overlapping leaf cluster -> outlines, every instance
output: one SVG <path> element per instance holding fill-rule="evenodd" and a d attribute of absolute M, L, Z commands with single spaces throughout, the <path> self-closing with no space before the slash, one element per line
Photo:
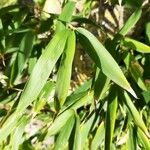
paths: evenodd
<path fill-rule="evenodd" d="M 95 150 L 100 149 L 110 150 L 113 149 L 128 149 L 135 150 L 139 148 L 150 149 L 150 135 L 149 131 L 150 125 L 149 109 L 150 97 L 149 71 L 150 57 L 150 21 L 146 22 L 144 27 L 143 42 L 127 36 L 127 34 L 135 25 L 140 19 L 142 15 L 142 3 L 124 1 L 124 2 L 136 9 L 125 23 L 121 30 L 116 33 L 110 40 L 109 36 L 103 44 L 89 31 L 84 27 L 87 22 L 97 28 L 98 26 L 91 19 L 74 16 L 76 2 L 70 1 L 64 1 L 62 13 L 58 15 L 51 14 L 50 18 L 45 19 L 33 17 L 32 2 L 29 6 L 21 5 L 11 5 L 0 9 L 0 57 L 1 73 L 0 81 L 1 85 L 0 102 L 0 149 L 11 149 L 15 150 L 20 149 L 72 149 L 76 150 L 89 149 Z M 93 77 L 73 92 L 69 92 L 72 72 L 73 61 L 77 44 L 81 45 L 85 51 L 94 62 L 93 73 Z M 31 135 L 25 131 L 27 126 L 36 120 L 40 120 L 42 123 L 39 130 Z M 38 36 L 42 33 L 50 29 L 49 42 L 45 39 L 40 39 Z M 51 139 L 53 142 L 43 145 L 47 139 Z M 75 27 L 73 21 L 78 22 Z M 118 2 L 112 1 L 113 5 Z M 87 0 L 84 5 L 89 4 Z M 133 7 L 133 3 L 137 4 Z"/>

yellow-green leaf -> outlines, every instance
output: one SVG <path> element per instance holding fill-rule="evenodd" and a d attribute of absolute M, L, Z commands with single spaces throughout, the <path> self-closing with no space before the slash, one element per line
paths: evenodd
<path fill-rule="evenodd" d="M 115 86 L 112 86 L 110 90 L 111 90 L 109 95 L 108 98 L 107 110 L 106 117 L 106 125 L 105 140 L 105 150 L 111 150 L 113 137 L 115 125 L 116 115 L 118 104 L 117 90 L 116 90 Z"/>
<path fill-rule="evenodd" d="M 124 45 L 130 48 L 132 48 L 132 49 L 142 53 L 150 53 L 150 46 L 147 45 L 136 40 L 129 38 L 125 38 L 124 41 Z"/>
<path fill-rule="evenodd" d="M 52 124 L 48 129 L 48 131 L 46 137 L 46 138 L 52 135 L 54 135 L 58 133 L 63 127 L 70 118 L 73 117 L 74 113 L 74 110 L 70 109 L 68 110 L 67 110 L 58 116 L 57 117 Z"/>
<path fill-rule="evenodd" d="M 119 32 L 119 34 L 126 35 L 134 26 L 137 22 L 141 16 L 142 13 L 142 9 L 140 8 L 138 8 L 129 18 L 126 22 L 124 26 L 123 26 Z"/>
<path fill-rule="evenodd" d="M 64 50 L 61 61 L 57 76 L 57 80 L 56 84 L 55 95 L 56 108 L 61 107 L 63 105 L 68 94 L 68 91 L 70 86 L 70 82 L 72 70 L 72 66 L 75 50 L 75 41 L 76 43 L 75 35 L 74 31 L 70 31 L 69 34 L 66 44 L 65 50 Z"/>

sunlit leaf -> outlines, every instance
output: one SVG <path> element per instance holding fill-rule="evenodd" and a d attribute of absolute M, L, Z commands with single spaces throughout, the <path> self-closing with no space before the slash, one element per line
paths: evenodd
<path fill-rule="evenodd" d="M 124 45 L 127 47 L 132 48 L 132 49 L 142 53 L 150 53 L 150 46 L 147 45 L 136 40 L 129 38 L 125 38 L 124 41 Z"/>
<path fill-rule="evenodd" d="M 147 150 L 150 149 L 150 142 L 148 138 L 147 137 L 139 127 L 137 131 L 138 137 L 139 138 L 141 143 L 142 143 L 143 148 Z"/>
<path fill-rule="evenodd" d="M 129 92 L 135 97 L 136 97 L 136 95 L 128 82 L 125 77 L 120 68 L 116 62 L 110 54 L 105 48 L 98 40 L 95 36 L 85 29 L 81 28 L 77 28 L 77 30 L 79 34 L 80 42 L 82 45 L 86 50 L 89 55 L 93 60 L 97 66 L 101 69 L 102 69 L 102 72 L 109 78 L 120 86 L 127 90 Z"/>
<path fill-rule="evenodd" d="M 52 135 L 54 135 L 58 133 L 70 118 L 73 117 L 74 113 L 75 112 L 71 109 L 70 109 L 68 110 L 67 110 L 61 114 L 56 118 L 52 124 L 48 129 L 48 131 L 46 137 L 46 138 Z"/>
<path fill-rule="evenodd" d="M 149 133 L 143 120 L 140 115 L 138 111 L 131 100 L 131 99 L 127 93 L 125 91 L 124 94 L 124 98 L 123 99 L 132 116 L 136 125 L 148 136 L 149 136 Z"/>
<path fill-rule="evenodd" d="M 93 139 L 91 145 L 91 150 L 95 150 L 99 148 L 97 147 L 100 146 L 102 142 L 105 138 L 105 131 L 104 122 L 102 122 L 99 126 Z"/>
<path fill-rule="evenodd" d="M 63 31 L 55 35 L 48 45 L 36 64 L 33 70 L 29 80 L 26 85 L 24 90 L 20 98 L 20 100 L 17 109 L 14 114 L 7 119 L 3 126 L 0 130 L 0 136 L 2 137 L 1 140 L 5 139 L 10 133 L 16 124 L 17 124 L 18 120 L 24 112 L 29 105 L 37 98 L 45 84 L 55 64 L 64 50 L 65 44 L 68 34 L 67 30 L 63 30 Z M 63 35 L 63 39 L 62 37 Z M 7 129 L 7 133 L 6 131 Z"/>
<path fill-rule="evenodd" d="M 75 50 L 75 41 L 76 43 L 75 35 L 74 31 L 71 31 L 69 34 L 66 44 L 65 50 L 64 50 L 61 61 L 60 66 L 58 72 L 56 85 L 55 94 L 55 99 L 56 107 L 57 109 L 64 104 L 65 101 L 68 94 L 69 89 L 70 85 L 70 82 L 72 70 L 72 66 Z"/>
<path fill-rule="evenodd" d="M 132 126 L 133 125 L 129 124 L 128 138 L 127 142 L 127 146 L 129 150 L 137 150 L 137 146 L 136 137 L 136 132 Z"/>
<path fill-rule="evenodd" d="M 119 34 L 124 35 L 126 35 L 135 25 L 141 16 L 142 12 L 142 9 L 140 8 L 138 8 L 129 18 L 126 22 L 125 24 L 119 32 Z"/>
<path fill-rule="evenodd" d="M 73 128 L 74 122 L 75 122 L 75 118 L 73 115 L 72 117 L 68 119 L 68 120 L 64 126 L 61 130 L 57 138 L 55 145 L 54 150 L 59 150 L 65 148 L 66 145 L 70 135 Z"/>
<path fill-rule="evenodd" d="M 108 97 L 107 111 L 106 116 L 106 126 L 105 141 L 105 149 L 110 150 L 111 150 L 113 137 L 115 125 L 116 116 L 118 104 L 118 99 L 116 90 L 115 86 L 112 86 L 110 93 Z"/>
<path fill-rule="evenodd" d="M 24 130 L 26 125 L 27 125 L 29 118 L 30 117 L 27 117 L 23 116 L 19 122 L 19 125 L 16 127 L 14 132 L 11 138 L 11 142 L 12 150 L 16 150 L 19 149 L 19 145 L 23 143 L 23 139 L 24 140 L 22 136 L 23 136 Z"/>
<path fill-rule="evenodd" d="M 67 30 L 63 30 L 63 31 L 55 35 L 48 45 L 43 53 L 40 57 L 33 70 L 30 77 L 29 81 L 28 81 L 24 90 L 21 96 L 20 101 L 17 108 L 17 112 L 19 113 L 24 111 L 27 106 L 31 104 L 32 101 L 36 99 L 38 95 L 44 86 L 53 68 L 63 51 L 65 46 L 65 44 L 68 34 Z M 63 35 L 63 39 L 62 37 Z"/>

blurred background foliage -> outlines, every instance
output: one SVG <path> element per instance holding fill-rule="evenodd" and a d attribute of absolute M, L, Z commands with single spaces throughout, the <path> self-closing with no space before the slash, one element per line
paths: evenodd
<path fill-rule="evenodd" d="M 150 0 L 73 0 L 2 0 L 0 2 L 0 150 L 25 150 L 70 149 L 79 150 L 86 149 L 125 150 L 150 149 L 150 53 Z"/>

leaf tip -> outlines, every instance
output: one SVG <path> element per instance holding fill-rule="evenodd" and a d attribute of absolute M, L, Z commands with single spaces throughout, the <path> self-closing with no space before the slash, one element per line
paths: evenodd
<path fill-rule="evenodd" d="M 133 89 L 130 87 L 128 90 L 128 92 L 132 94 L 136 99 L 139 99 Z"/>

